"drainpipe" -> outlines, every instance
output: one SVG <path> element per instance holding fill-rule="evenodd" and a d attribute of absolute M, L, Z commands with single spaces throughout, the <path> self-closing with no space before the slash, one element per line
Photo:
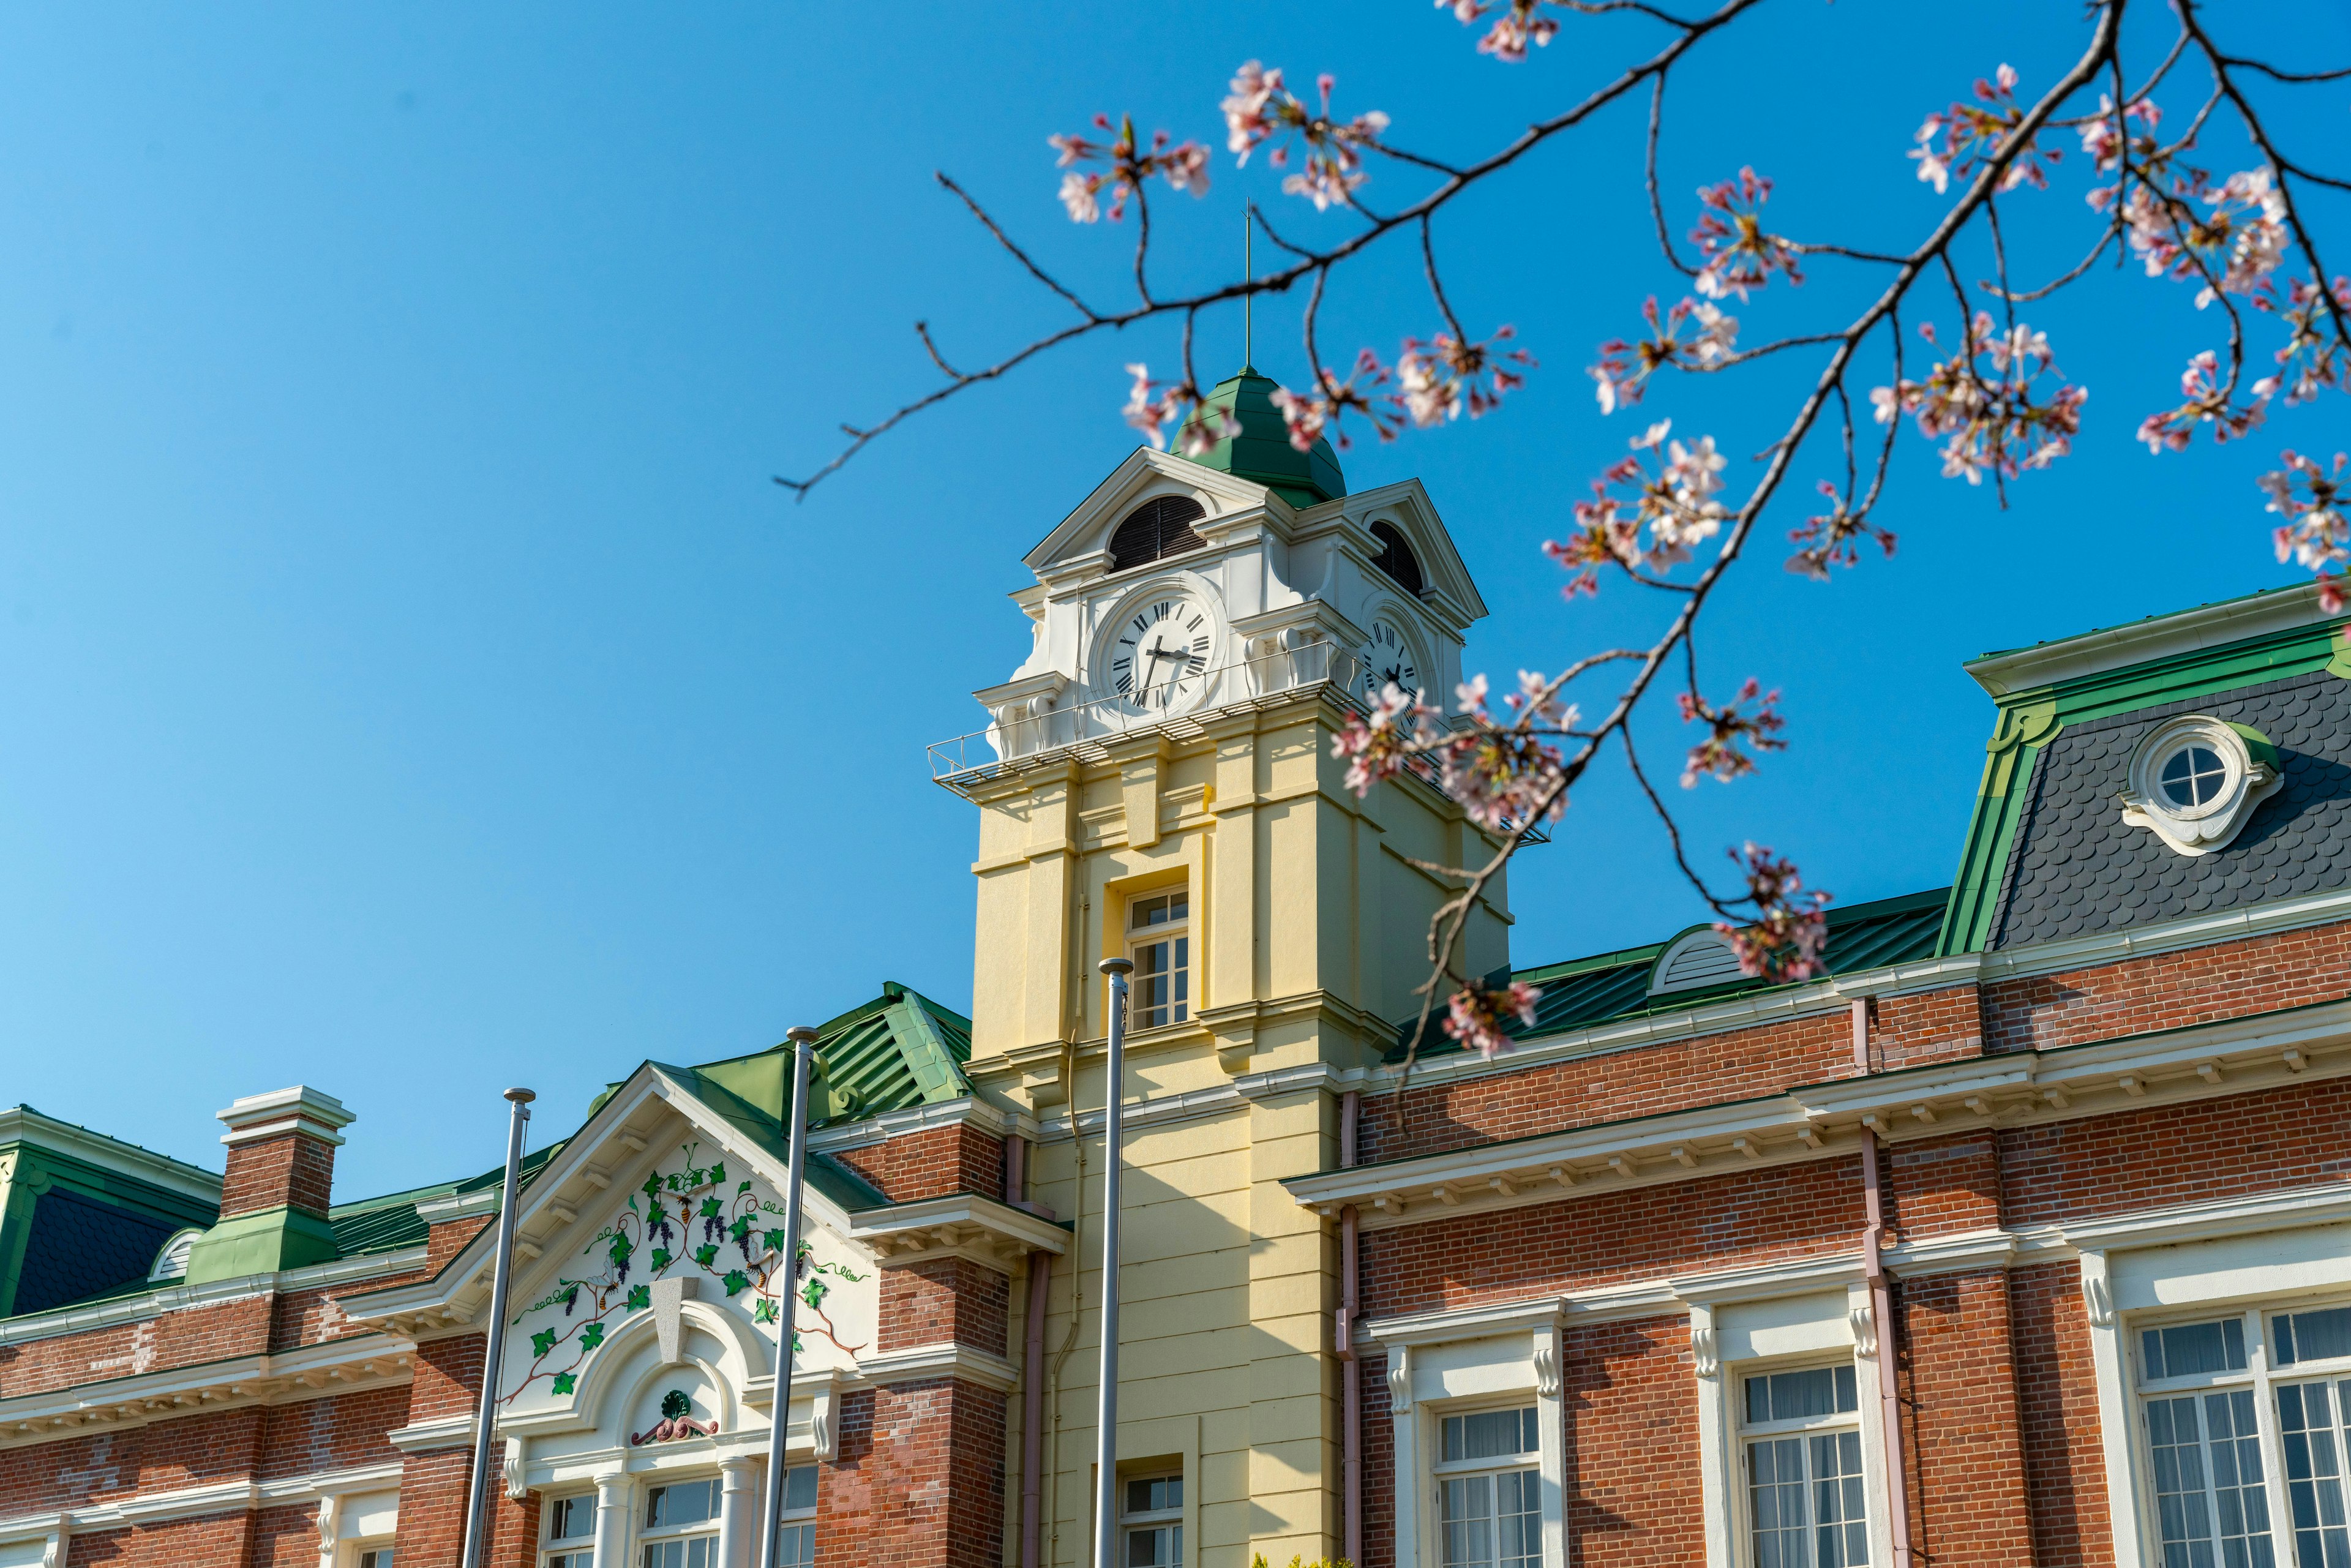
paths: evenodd
<path fill-rule="evenodd" d="M 1040 1542 L 1045 1313 L 1050 1285 L 1051 1255 L 1040 1249 L 1029 1254 L 1022 1378 L 1022 1438 L 1019 1463 L 1020 1526 L 1019 1545 L 1021 1568 L 1039 1568 Z M 1023 1207 L 1027 1141 L 1016 1134 L 1005 1137 L 1006 1202 Z"/>
<path fill-rule="evenodd" d="M 1867 1220 L 1863 1239 L 1864 1267 L 1876 1325 L 1883 1431 L 1888 1473 L 1889 1519 L 1895 1568 L 1909 1568 L 1911 1554 L 1901 1414 L 1896 1372 L 1896 1343 L 1888 1277 L 1884 1269 L 1881 1250 L 1885 1227 L 1880 1150 L 1876 1131 L 1865 1131 L 1861 1151 Z M 1868 1071 L 1869 1004 L 1865 998 L 1852 1002 L 1853 1046 L 1857 1070 Z"/>
<path fill-rule="evenodd" d="M 1341 1210 L 1342 1298 L 1335 1326 L 1335 1348 L 1343 1368 L 1343 1552 L 1349 1563 L 1363 1563 L 1361 1365 L 1353 1343 L 1353 1324 L 1359 1312 L 1359 1218 L 1357 1207 L 1350 1204 Z M 1356 1165 L 1360 1092 L 1350 1090 L 1341 1097 L 1340 1166 L 1343 1168 Z"/>

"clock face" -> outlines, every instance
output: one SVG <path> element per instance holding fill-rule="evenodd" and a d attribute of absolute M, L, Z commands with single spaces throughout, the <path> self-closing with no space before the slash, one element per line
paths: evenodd
<path fill-rule="evenodd" d="M 1422 691 L 1422 676 L 1416 667 L 1410 645 L 1395 627 L 1384 621 L 1374 622 L 1367 643 L 1358 652 L 1363 664 L 1360 684 L 1366 699 L 1376 699 L 1389 684 L 1416 696 Z"/>
<path fill-rule="evenodd" d="M 1207 608 L 1182 593 L 1170 591 L 1129 608 L 1113 632 L 1105 660 L 1109 689 L 1124 706 L 1137 712 L 1160 713 L 1187 706 L 1202 693 L 1212 640 L 1212 623 Z"/>

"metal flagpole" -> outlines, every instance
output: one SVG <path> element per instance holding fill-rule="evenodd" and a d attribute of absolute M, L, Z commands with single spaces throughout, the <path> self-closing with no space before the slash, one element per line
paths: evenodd
<path fill-rule="evenodd" d="M 489 1531 L 486 1524 L 490 1452 L 498 1392 L 499 1372 L 505 1340 L 516 1231 L 519 1170 L 535 1092 L 517 1086 L 503 1093 L 511 1105 L 508 1145 L 500 1206 L 490 1313 L 475 1440 L 462 1568 L 478 1568 Z"/>
<path fill-rule="evenodd" d="M 794 1047 L 787 1177 L 785 1241 L 782 1265 L 784 1286 L 778 1306 L 778 1331 L 768 1455 L 764 1500 L 762 1563 L 768 1568 L 782 1568 L 780 1516 L 783 1507 L 787 1438 L 798 1292 L 798 1261 L 802 1217 L 803 1181 L 808 1117 L 806 1109 L 815 1029 L 800 1025 L 787 1030 L 787 1039 Z"/>
<path fill-rule="evenodd" d="M 1096 1542 L 1094 1568 L 1117 1568 L 1116 1447 L 1118 1373 L 1121 1153 L 1123 1117 L 1123 1071 L 1128 980 L 1134 965 L 1123 956 L 1102 959 L 1098 967 L 1108 978 L 1109 1005 L 1104 1134 L 1104 1216 L 1102 1248 L 1100 1393 L 1097 1421 Z"/>

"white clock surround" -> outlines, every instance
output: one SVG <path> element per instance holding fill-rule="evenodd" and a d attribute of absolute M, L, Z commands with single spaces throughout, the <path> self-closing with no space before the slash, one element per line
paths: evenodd
<path fill-rule="evenodd" d="M 1147 448 L 1138 448 L 1023 559 L 1037 581 L 1011 595 L 1032 623 L 1029 654 L 1007 681 L 974 693 L 989 713 L 988 738 L 1001 758 L 1028 757 L 1328 677 L 1364 701 L 1363 674 L 1378 627 L 1394 634 L 1375 646 L 1384 668 L 1403 656 L 1432 700 L 1460 682 L 1463 632 L 1488 612 L 1424 487 L 1411 479 L 1298 508 L 1261 484 Z M 1167 701 L 1144 707 L 1118 690 L 1115 660 L 1136 655 L 1120 643 L 1121 630 L 1171 595 L 1199 610 L 1208 646 L 1184 645 L 1202 659 Z M 1205 546 L 1113 572 L 1108 541 L 1121 521 L 1151 499 L 1173 494 L 1196 499 L 1207 515 L 1190 525 Z M 1374 521 L 1389 525 L 1411 548 L 1426 586 L 1413 594 L 1374 564 L 1384 546 L 1370 531 Z"/>

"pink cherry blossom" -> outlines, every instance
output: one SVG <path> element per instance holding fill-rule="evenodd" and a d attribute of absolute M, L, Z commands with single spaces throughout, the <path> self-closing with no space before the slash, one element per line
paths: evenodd
<path fill-rule="evenodd" d="M 1761 230 L 1760 210 L 1771 194 L 1772 182 L 1742 166 L 1736 178 L 1698 190 L 1703 212 L 1689 235 L 1706 259 L 1694 282 L 1698 292 L 1712 300 L 1734 294 L 1744 302 L 1750 289 L 1765 286 L 1773 271 L 1784 274 L 1791 285 L 1802 285 L 1801 256 L 1787 240 Z"/>
<path fill-rule="evenodd" d="M 1831 511 L 1810 517 L 1803 527 L 1790 531 L 1791 541 L 1802 547 L 1784 562 L 1788 571 L 1823 581 L 1829 580 L 1831 565 L 1855 566 L 1858 560 L 1857 539 L 1865 536 L 1876 541 L 1888 559 L 1896 553 L 1896 535 L 1869 520 L 1865 515 L 1849 512 L 1845 497 L 1828 481 L 1818 482 L 1817 489 L 1831 501 Z"/>
<path fill-rule="evenodd" d="M 1444 738 L 1441 711 L 1390 682 L 1384 686 L 1368 713 L 1353 716 L 1333 736 L 1332 755 L 1349 764 L 1344 784 L 1360 798 L 1367 794 L 1376 783 L 1403 769 L 1409 762 L 1439 746 Z"/>
<path fill-rule="evenodd" d="M 1127 203 L 1154 174 L 1165 177 L 1175 190 L 1204 197 L 1209 185 L 1207 150 L 1192 140 L 1171 146 L 1167 131 L 1155 131 L 1148 151 L 1140 151 L 1133 121 L 1127 118 L 1108 141 L 1056 133 L 1047 139 L 1057 153 L 1057 166 L 1065 169 L 1059 195 L 1073 222 L 1092 224 L 1101 218 L 1102 192 L 1110 191 L 1110 216 L 1113 222 L 1122 219 Z M 1096 115 L 1094 122 L 1098 130 L 1112 131 L 1107 115 Z M 1081 170 L 1071 165 L 1102 163 L 1105 168 Z"/>
<path fill-rule="evenodd" d="M 1913 415 L 1921 435 L 1945 439 L 1943 474 L 1980 484 L 1987 472 L 2005 480 L 2046 465 L 2070 451 L 2087 390 L 2064 383 L 2044 335 L 2021 324 L 2008 333 L 2000 332 L 1988 313 L 1980 311 L 1963 327 L 1962 345 L 1947 359 L 1931 366 L 1924 381 L 1873 389 L 1871 399 L 1878 423 L 1892 423 L 1906 413 Z M 2060 382 L 2043 402 L 2035 402 L 2034 385 L 2045 372 Z M 1922 337 L 1937 343 L 1931 322 L 1921 327 Z"/>
<path fill-rule="evenodd" d="M 1708 736 L 1689 750 L 1680 781 L 1684 789 L 1694 788 L 1700 778 L 1709 776 L 1726 784 L 1754 771 L 1756 764 L 1745 748 L 1771 752 L 1785 749 L 1787 742 L 1778 737 L 1786 720 L 1777 710 L 1779 690 L 1762 694 L 1758 681 L 1749 678 L 1731 703 L 1717 706 L 1693 692 L 1678 693 L 1678 704 L 1684 723 L 1700 721 L 1708 725 Z M 1740 711 L 1749 704 L 1757 705 L 1752 712 Z"/>
<path fill-rule="evenodd" d="M 1150 379 L 1146 364 L 1136 362 L 1124 367 L 1133 379 L 1129 400 L 1122 411 L 1127 423 L 1143 433 L 1154 449 L 1165 450 L 1165 425 L 1180 420 L 1179 445 L 1186 457 L 1205 455 L 1217 442 L 1239 434 L 1239 423 L 1228 411 L 1208 411 L 1197 388 L 1187 382 L 1164 385 Z"/>
<path fill-rule="evenodd" d="M 2193 355 L 2179 382 L 2184 402 L 2176 408 L 2148 415 L 2137 431 L 2135 438 L 2146 444 L 2154 454 L 2188 448 L 2198 423 L 2210 423 L 2218 444 L 2245 435 L 2262 423 L 2269 392 L 2257 382 L 2251 402 L 2235 402 L 2218 378 L 2218 355 L 2210 350 Z"/>
<path fill-rule="evenodd" d="M 2310 279 L 2288 278 L 2284 303 L 2278 302 L 2274 289 L 2267 280 L 2252 297 L 2256 308 L 2276 315 L 2288 330 L 2287 342 L 2274 352 L 2279 371 L 2254 382 L 2252 392 L 2264 398 L 2282 390 L 2286 406 L 2309 402 L 2328 387 L 2351 391 L 2351 355 L 2334 333 L 2327 306 L 2330 293 L 2335 307 L 2351 313 L 2351 278 L 2337 276 L 2324 292 Z"/>
<path fill-rule="evenodd" d="M 1393 440 L 1402 427 L 1395 396 L 1375 390 L 1388 382 L 1388 372 L 1370 349 L 1360 350 L 1353 369 L 1343 382 L 1325 368 L 1318 371 L 1321 388 L 1318 393 L 1301 393 L 1279 387 L 1269 397 L 1283 415 L 1290 444 L 1298 451 L 1308 452 L 1327 431 L 1342 450 L 1351 447 L 1351 438 L 1339 422 L 1350 410 L 1363 415 L 1382 441 Z"/>
<path fill-rule="evenodd" d="M 1946 193 L 1951 180 L 1967 181 L 2022 122 L 2024 111 L 2013 97 L 2018 73 L 2003 62 L 1990 81 L 1980 78 L 1973 85 L 1974 102 L 1954 101 L 1946 110 L 1928 114 L 1914 140 L 1916 144 L 1907 155 L 1917 162 L 1917 178 L 1933 185 L 1938 194 Z M 2005 193 L 2026 183 L 2046 189 L 2048 168 L 2062 161 L 2063 150 L 2040 148 L 2036 139 L 2026 143 L 2003 172 L 1998 190 Z"/>
<path fill-rule="evenodd" d="M 1474 981 L 1456 991 L 1449 999 L 1447 1014 L 1443 1026 L 1446 1033 L 1467 1049 L 1474 1049 L 1489 1059 L 1510 1049 L 1510 1029 L 1513 1019 L 1520 1028 L 1534 1024 L 1541 988 L 1514 979 L 1502 988 L 1491 988 Z"/>
<path fill-rule="evenodd" d="M 1524 387 L 1525 376 L 1513 367 L 1535 368 L 1537 361 L 1526 350 L 1497 348 L 1515 337 L 1513 329 L 1506 324 L 1483 343 L 1461 343 L 1445 332 L 1437 332 L 1426 344 L 1413 337 L 1405 340 L 1395 371 L 1403 408 L 1416 425 L 1426 427 L 1459 417 L 1465 407 L 1474 420 L 1499 407 L 1504 393 Z"/>
<path fill-rule="evenodd" d="M 1637 342 L 1614 339 L 1599 346 L 1600 360 L 1588 370 L 1596 383 L 1596 397 L 1604 415 L 1640 402 L 1650 377 L 1661 369 L 1704 370 L 1720 363 L 1735 350 L 1739 322 L 1713 304 L 1686 297 L 1661 316 L 1655 295 L 1646 299 L 1642 313 L 1650 331 Z"/>
<path fill-rule="evenodd" d="M 2339 612 L 2345 602 L 2344 578 L 2339 570 L 2351 557 L 2351 520 L 2346 520 L 2345 499 L 2351 490 L 2345 478 L 2346 455 L 2336 453 L 2330 471 L 2314 459 L 2287 449 L 2282 455 L 2283 468 L 2262 475 L 2256 483 L 2270 498 L 2265 508 L 2284 519 L 2273 535 L 2278 560 L 2292 559 L 2318 576 L 2322 608 L 2328 614 Z"/>
<path fill-rule="evenodd" d="M 1231 78 L 1229 93 L 1221 105 L 1228 126 L 1228 146 L 1242 165 L 1260 144 L 1274 143 L 1269 161 L 1279 166 L 1286 164 L 1290 134 L 1295 132 L 1305 149 L 1301 167 L 1282 181 L 1284 193 L 1307 196 L 1320 210 L 1350 204 L 1352 193 L 1368 178 L 1362 166 L 1362 152 L 1374 146 L 1390 123 L 1386 113 L 1371 110 L 1343 122 L 1331 117 L 1330 97 L 1336 79 L 1328 73 L 1319 76 L 1320 110 L 1311 109 L 1286 88 L 1280 68 L 1267 68 L 1255 59 L 1245 62 Z"/>
<path fill-rule="evenodd" d="M 1435 0 L 1437 10 L 1449 10 L 1462 25 L 1472 25 L 1491 13 L 1496 17 L 1478 46 L 1478 50 L 1507 63 L 1522 63 L 1530 45 L 1546 47 L 1559 30 L 1559 21 L 1542 14 L 1546 0 Z"/>
<path fill-rule="evenodd" d="M 1774 856 L 1770 848 L 1749 841 L 1741 851 L 1729 851 L 1730 857 L 1740 868 L 1748 891 L 1743 902 L 1756 908 L 1756 920 L 1744 925 L 1727 921 L 1715 922 L 1714 929 L 1729 940 L 1744 974 L 1780 982 L 1802 980 L 1821 972 L 1826 932 L 1823 906 L 1830 899 L 1825 893 L 1804 891 L 1801 877 L 1792 863 Z"/>

